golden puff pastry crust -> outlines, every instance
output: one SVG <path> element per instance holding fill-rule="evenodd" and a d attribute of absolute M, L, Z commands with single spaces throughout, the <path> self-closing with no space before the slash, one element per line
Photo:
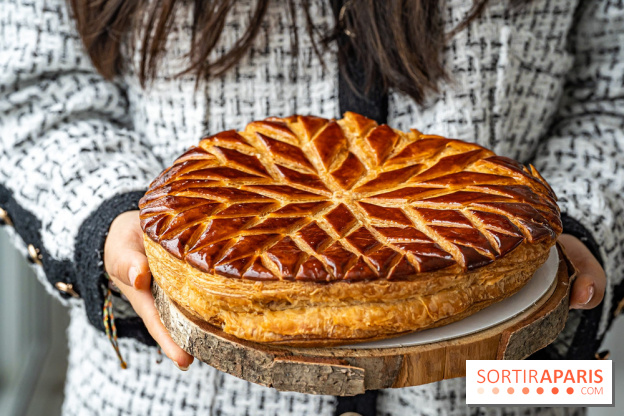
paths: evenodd
<path fill-rule="evenodd" d="M 560 214 L 553 191 L 537 171 L 471 143 L 411 131 L 407 134 L 353 113 L 348 113 L 339 121 L 307 116 L 295 116 L 251 122 L 242 132 L 227 131 L 205 138 L 175 161 L 152 184 L 140 204 L 146 250 L 154 278 L 168 296 L 187 311 L 237 337 L 253 341 L 302 346 L 336 345 L 389 337 L 454 322 L 518 291 L 545 260 L 561 229 Z"/>

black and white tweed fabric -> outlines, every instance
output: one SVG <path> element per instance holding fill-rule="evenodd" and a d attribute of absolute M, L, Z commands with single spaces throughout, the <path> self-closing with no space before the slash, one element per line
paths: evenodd
<path fill-rule="evenodd" d="M 257 118 L 297 113 L 339 118 L 337 61 L 333 50 L 325 51 L 322 65 L 305 32 L 304 15 L 299 14 L 299 57 L 291 54 L 289 27 L 293 25 L 284 0 L 271 1 L 262 29 L 251 51 L 235 68 L 196 91 L 192 77 L 171 77 L 183 67 L 190 40 L 190 13 L 179 11 L 160 75 L 147 89 L 141 88 L 132 65 L 138 58 L 127 54 L 128 70 L 114 82 L 108 82 L 96 73 L 83 50 L 64 0 L 0 0 L 0 204 L 13 218 L 15 243 L 22 248 L 36 241 L 43 252 L 43 267 L 36 266 L 38 275 L 51 292 L 58 293 L 49 282 L 74 279 L 84 300 L 71 300 L 70 357 L 64 411 L 65 415 L 243 415 L 333 415 L 337 401 L 334 397 L 284 393 L 252 385 L 195 362 L 188 373 L 181 373 L 165 360 L 158 365 L 156 349 L 129 337 L 119 342 L 130 369 L 122 371 L 106 337 L 90 325 L 98 326 L 98 314 L 84 314 L 98 298 L 101 275 L 91 275 L 82 260 L 99 250 L 84 241 L 104 239 L 87 226 L 91 218 L 111 218 L 136 203 L 136 197 L 161 170 L 205 133 L 240 127 Z M 443 55 L 452 80 L 422 108 L 397 91 L 390 94 L 388 124 L 401 129 L 412 128 L 480 143 L 500 153 L 537 166 L 559 195 L 561 209 L 591 232 L 598 244 L 609 282 L 599 330 L 592 335 L 599 338 L 607 328 L 613 309 L 614 289 L 624 276 L 624 4 L 619 0 L 570 1 L 566 0 L 535 0 L 525 7 L 511 10 L 506 1 L 492 1 L 482 16 L 450 41 Z M 583 414 L 583 409 L 467 409 L 464 381 L 459 379 L 412 388 L 381 391 L 377 403 L 378 415 L 545 414 Z M 238 0 L 215 55 L 232 46 L 246 24 L 254 0 Z M 447 0 L 442 7 L 447 30 L 462 21 L 472 3 L 468 1 Z M 325 0 L 311 0 L 315 25 L 322 32 L 333 26 L 333 13 Z"/>

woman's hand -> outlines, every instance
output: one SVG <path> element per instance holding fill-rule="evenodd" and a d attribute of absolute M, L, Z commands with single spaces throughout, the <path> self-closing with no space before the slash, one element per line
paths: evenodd
<path fill-rule="evenodd" d="M 130 211 L 121 214 L 111 224 L 104 248 L 104 261 L 105 269 L 115 284 L 130 302 L 136 312 L 143 320 L 149 332 L 165 354 L 182 370 L 186 370 L 193 361 L 193 357 L 187 353 L 174 343 L 161 321 L 155 306 L 153 296 L 150 289 L 151 283 L 151 275 L 143 243 L 143 234 L 140 226 L 139 211 Z"/>
<path fill-rule="evenodd" d="M 572 288 L 570 298 L 570 309 L 591 309 L 597 306 L 602 300 L 604 296 L 606 284 L 606 277 L 603 269 L 597 260 L 591 253 L 587 247 L 577 238 L 568 234 L 562 234 L 559 238 L 559 242 L 563 245 L 571 261 L 578 270 L 578 274 Z"/>

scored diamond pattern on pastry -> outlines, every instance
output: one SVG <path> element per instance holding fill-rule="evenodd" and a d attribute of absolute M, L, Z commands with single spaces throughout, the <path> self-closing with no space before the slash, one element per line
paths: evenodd
<path fill-rule="evenodd" d="M 339 121 L 307 116 L 268 119 L 250 123 L 243 132 L 227 131 L 206 138 L 179 158 L 153 182 L 141 202 L 141 225 L 147 236 L 173 255 L 202 271 L 228 277 L 258 280 L 295 280 L 321 282 L 344 280 L 403 279 L 446 268 L 474 269 L 491 263 L 524 242 L 531 244 L 554 240 L 562 228 L 554 193 L 533 167 L 528 168 L 474 144 L 420 133 L 414 130 L 406 134 L 353 113 L 347 113 Z"/>

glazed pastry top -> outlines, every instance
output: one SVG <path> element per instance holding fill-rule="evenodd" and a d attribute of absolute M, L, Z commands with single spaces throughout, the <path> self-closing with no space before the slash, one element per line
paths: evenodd
<path fill-rule="evenodd" d="M 141 203 L 141 224 L 147 236 L 178 258 L 205 272 L 223 276 L 256 280 L 300 280 L 322 282 L 413 278 L 421 272 L 429 272 L 449 267 L 468 270 L 484 266 L 507 254 L 522 243 L 532 244 L 555 240 L 562 228 L 555 194 L 537 171 L 471 143 L 423 134 L 414 130 L 408 133 L 397 131 L 354 113 L 347 113 L 338 121 L 309 116 L 267 119 L 250 123 L 243 132 L 227 131 L 207 137 L 180 157 L 153 182 Z"/>

